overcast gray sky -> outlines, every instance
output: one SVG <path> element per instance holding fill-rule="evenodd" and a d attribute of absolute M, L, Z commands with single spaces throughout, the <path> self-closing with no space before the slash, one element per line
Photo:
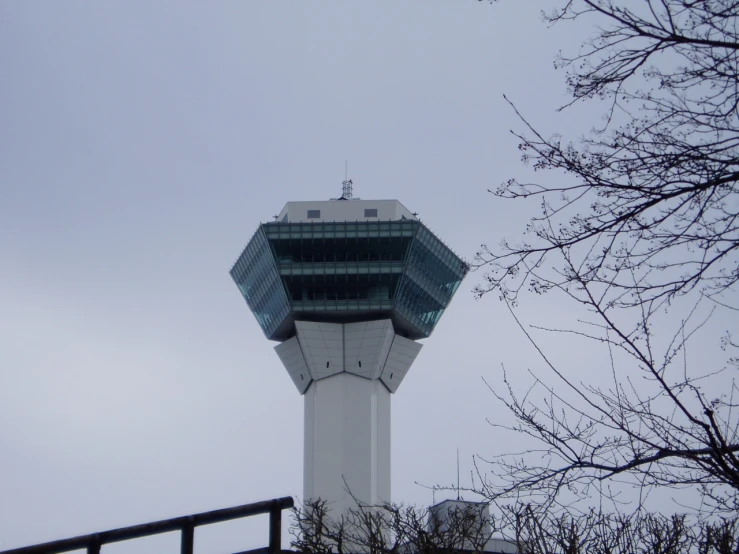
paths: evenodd
<path fill-rule="evenodd" d="M 456 251 L 470 261 L 480 243 L 517 235 L 525 224 L 525 207 L 497 202 L 487 191 L 504 179 L 526 173 L 509 128 L 521 128 L 502 96 L 506 94 L 546 130 L 580 134 L 594 124 L 597 111 L 587 107 L 558 115 L 554 110 L 566 100 L 563 76 L 552 68 L 556 50 L 576 47 L 581 28 L 548 28 L 538 19 L 545 0 L 512 0 L 493 6 L 473 0 L 259 1 L 5 1 L 0 7 L 0 549 L 285 495 L 302 494 L 302 400 L 227 273 L 259 222 L 267 221 L 289 200 L 325 199 L 339 195 L 346 159 L 359 198 L 399 198 Z M 537 362 L 495 297 L 475 301 L 470 291 L 481 277 L 471 273 L 393 400 L 393 500 L 429 505 L 432 493 L 416 484 L 453 483 L 459 447 L 465 484 L 472 454 L 492 455 L 512 446 L 484 420 L 504 417 L 480 377 L 499 383 L 501 363 L 517 372 Z M 265 520 L 241 542 L 239 532 L 197 531 L 202 552 L 262 546 L 267 538 Z M 549 301 L 521 305 L 523 315 L 552 318 L 560 308 Z M 176 536 L 149 543 L 162 551 L 177 552 Z M 110 552 L 143 552 L 141 545 L 109 547 Z"/>

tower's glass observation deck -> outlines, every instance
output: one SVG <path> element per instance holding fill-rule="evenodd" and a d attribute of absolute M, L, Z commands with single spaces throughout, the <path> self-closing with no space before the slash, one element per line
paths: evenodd
<path fill-rule="evenodd" d="M 281 342 L 295 335 L 295 321 L 312 321 L 344 323 L 385 319 L 391 319 L 397 333 L 413 340 L 428 338 L 470 267 L 397 201 L 342 200 L 326 202 L 290 202 L 274 222 L 261 225 L 229 272 L 267 337 Z"/>

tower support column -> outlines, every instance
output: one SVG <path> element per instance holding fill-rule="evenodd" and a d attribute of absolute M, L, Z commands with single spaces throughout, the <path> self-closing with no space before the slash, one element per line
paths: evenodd
<path fill-rule="evenodd" d="M 391 500 L 391 393 L 378 379 L 372 380 L 344 372 L 312 383 L 304 395 L 304 500 L 325 500 L 329 509 L 335 513 L 343 513 L 360 505 L 374 506 Z"/>
<path fill-rule="evenodd" d="M 274 348 L 299 391 L 304 395 L 304 501 L 322 500 L 336 516 L 358 506 L 374 506 L 391 501 L 391 433 L 390 429 L 391 397 L 401 383 L 420 350 L 421 344 L 396 334 L 391 320 L 375 320 L 342 324 L 338 323 L 295 321 L 296 335 Z"/>

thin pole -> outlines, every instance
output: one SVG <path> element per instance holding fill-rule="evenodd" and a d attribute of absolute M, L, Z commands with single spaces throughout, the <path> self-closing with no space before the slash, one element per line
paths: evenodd
<path fill-rule="evenodd" d="M 459 450 L 457 447 L 457 499 L 459 502 L 460 498 L 460 476 L 459 455 Z"/>
<path fill-rule="evenodd" d="M 270 512 L 269 546 L 269 550 L 270 554 L 278 554 L 281 550 L 281 510 L 275 509 Z"/>
<path fill-rule="evenodd" d="M 193 554 L 194 540 L 194 531 L 195 527 L 194 522 L 194 518 L 190 517 L 183 525 L 181 533 L 181 554 Z"/>
<path fill-rule="evenodd" d="M 95 536 L 88 545 L 87 550 L 87 554 L 100 554 L 101 544 L 98 536 Z"/>

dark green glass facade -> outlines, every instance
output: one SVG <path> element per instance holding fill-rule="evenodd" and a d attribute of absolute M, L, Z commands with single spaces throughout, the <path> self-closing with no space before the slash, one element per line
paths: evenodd
<path fill-rule="evenodd" d="M 231 270 L 231 275 L 268 338 L 281 341 L 294 335 L 294 320 L 347 322 L 391 318 L 397 331 L 413 339 L 428 337 L 467 272 L 469 267 L 421 223 L 414 220 L 334 223 L 274 223 L 262 224 Z"/>

